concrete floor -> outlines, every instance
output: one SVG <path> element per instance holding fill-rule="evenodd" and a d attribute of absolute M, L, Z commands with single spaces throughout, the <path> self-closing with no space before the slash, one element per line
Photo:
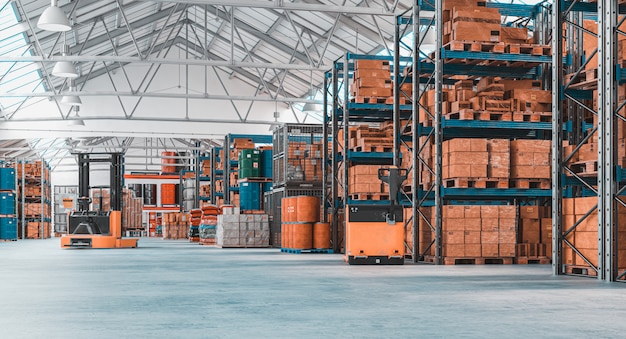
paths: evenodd
<path fill-rule="evenodd" d="M 391 266 L 347 266 L 339 255 L 283 254 L 273 249 L 218 249 L 185 242 L 142 238 L 138 249 L 102 250 L 63 250 L 58 247 L 59 239 L 20 241 L 0 244 L 0 338 L 239 338 L 264 337 L 367 338 L 491 337 L 495 338 L 564 337 L 623 337 L 626 330 L 626 284 L 609 284 L 581 277 L 552 277 L 549 266 L 441 266 L 419 265 Z"/>

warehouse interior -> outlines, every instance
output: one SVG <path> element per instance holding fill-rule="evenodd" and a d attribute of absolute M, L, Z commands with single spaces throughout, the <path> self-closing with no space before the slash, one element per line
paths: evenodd
<path fill-rule="evenodd" d="M 0 287 L 3 291 L 0 325 L 8 337 L 64 337 L 87 332 L 89 337 L 134 336 L 174 337 L 461 336 L 475 337 L 580 336 L 617 337 L 626 329 L 622 322 L 626 268 L 626 71 L 626 5 L 619 0 L 574 1 L 394 0 L 50 0 L 0 0 Z M 415 305 L 424 305 L 429 314 L 420 315 Z"/>

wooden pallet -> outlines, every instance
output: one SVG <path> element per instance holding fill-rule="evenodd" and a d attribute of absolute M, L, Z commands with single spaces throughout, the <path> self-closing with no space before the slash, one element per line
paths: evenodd
<path fill-rule="evenodd" d="M 449 178 L 443 180 L 444 187 L 449 188 L 509 188 L 509 184 L 508 179 L 494 178 Z"/>
<path fill-rule="evenodd" d="M 525 189 L 551 189 L 551 179 L 511 179 L 509 182 L 509 186 L 512 188 Z"/>
<path fill-rule="evenodd" d="M 593 268 L 589 266 L 581 265 L 565 265 L 565 274 L 576 275 L 593 277 L 597 277 L 597 271 Z"/>
<path fill-rule="evenodd" d="M 587 161 L 581 161 L 572 163 L 569 167 L 575 173 L 580 176 L 597 176 L 598 172 L 598 160 L 589 160 Z"/>
<path fill-rule="evenodd" d="M 521 54 L 541 56 L 551 56 L 551 46 L 547 45 L 533 44 L 508 44 L 505 48 L 505 53 L 514 54 Z"/>
<path fill-rule="evenodd" d="M 535 264 L 540 264 L 542 265 L 551 264 L 551 258 L 545 256 L 543 257 L 516 257 L 515 259 L 515 263 L 518 264 L 522 265 Z"/>
<path fill-rule="evenodd" d="M 512 112 L 512 121 L 523 122 L 552 122 L 552 112 Z"/>
<path fill-rule="evenodd" d="M 392 152 L 393 150 L 393 145 L 389 144 L 380 145 L 370 144 L 366 144 L 362 145 L 358 145 L 350 149 L 353 151 L 356 152 Z"/>
<path fill-rule="evenodd" d="M 569 87 L 569 88 L 574 89 L 583 89 L 588 90 L 597 89 L 598 83 L 598 76 L 597 69 L 591 69 L 582 71 L 581 71 Z M 565 83 L 569 83 L 575 74 L 568 74 L 565 78 Z"/>
<path fill-rule="evenodd" d="M 389 200 L 390 196 L 389 197 L 389 193 L 354 193 L 349 195 L 351 199 L 356 200 L 375 200 L 384 201 Z"/>
<path fill-rule="evenodd" d="M 298 254 L 303 254 L 307 253 L 312 254 L 332 254 L 335 252 L 331 249 L 303 249 L 285 248 L 281 248 L 281 252 L 285 253 Z"/>
<path fill-rule="evenodd" d="M 487 111 L 477 112 L 475 114 L 478 118 L 473 119 L 475 120 L 488 121 L 511 121 L 512 119 L 512 113 L 504 112 L 499 112 L 495 111 L 496 110 L 503 109 L 501 110 L 506 110 L 506 108 L 495 108 L 497 107 L 490 108 L 494 111 L 489 111 L 490 107 L 489 109 L 487 106 Z"/>
<path fill-rule="evenodd" d="M 395 103 L 395 99 L 393 96 L 387 97 L 377 97 L 371 96 L 373 97 L 363 96 L 355 96 L 351 101 L 352 103 L 373 104 L 391 104 Z M 409 101 L 406 97 L 401 95 L 399 98 L 399 105 L 405 105 Z"/>
<path fill-rule="evenodd" d="M 470 41 L 462 40 L 456 40 L 450 42 L 443 46 L 445 49 L 453 51 L 483 52 L 500 53 L 505 53 L 506 43 L 496 42 Z"/>
<path fill-rule="evenodd" d="M 238 178 L 237 183 L 252 182 L 261 183 L 265 183 L 272 182 L 272 178 L 251 177 L 250 177 L 247 178 L 239 179 Z"/>
<path fill-rule="evenodd" d="M 444 265 L 485 265 L 490 264 L 509 265 L 513 264 L 513 257 L 476 257 L 472 258 L 468 257 L 444 257 L 443 259 Z"/>

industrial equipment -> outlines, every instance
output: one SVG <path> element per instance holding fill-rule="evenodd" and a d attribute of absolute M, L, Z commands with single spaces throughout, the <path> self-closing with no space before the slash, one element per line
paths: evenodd
<path fill-rule="evenodd" d="M 122 190 L 122 153 L 77 153 L 79 185 L 78 210 L 71 213 L 69 217 L 68 234 L 61 237 L 61 248 L 136 248 L 138 239 L 123 238 L 121 224 Z M 90 185 L 90 163 L 110 163 L 110 169 L 110 211 L 102 211 L 102 198 L 100 198 L 99 210 L 89 210 L 90 200 L 89 195 Z"/>
<path fill-rule="evenodd" d="M 396 167 L 378 169 L 378 178 L 389 185 L 390 200 L 388 205 L 367 204 L 347 206 L 346 235 L 346 260 L 351 265 L 368 265 L 372 264 L 399 265 L 404 264 L 404 256 L 405 252 L 404 237 L 403 207 L 398 204 L 398 193 L 402 183 L 406 180 L 408 172 L 406 169 L 400 169 Z"/>

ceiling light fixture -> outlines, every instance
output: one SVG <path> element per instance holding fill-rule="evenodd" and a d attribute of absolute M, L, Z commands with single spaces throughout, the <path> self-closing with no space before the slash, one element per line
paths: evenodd
<path fill-rule="evenodd" d="M 64 104 L 74 106 L 78 106 L 82 105 L 82 101 L 81 101 L 80 97 L 79 97 L 75 95 L 64 95 L 61 99 L 61 103 Z M 75 81 L 72 77 L 69 80 L 69 92 L 76 92 Z"/>
<path fill-rule="evenodd" d="M 80 118 L 79 113 L 80 108 L 77 106 L 74 107 L 75 114 L 75 118 L 73 119 L 68 118 L 67 124 L 70 126 L 85 126 L 84 120 Z"/>
<path fill-rule="evenodd" d="M 38 20 L 37 27 L 43 30 L 59 32 L 71 30 L 71 26 L 65 12 L 57 6 L 57 0 L 51 0 L 51 6 L 45 9 Z"/>
<path fill-rule="evenodd" d="M 302 112 L 321 112 L 321 105 L 320 105 L 316 103 L 312 103 L 308 102 L 310 103 L 305 103 L 302 108 Z M 311 69 L 310 74 L 310 87 L 309 92 L 307 96 L 307 100 L 315 100 L 316 92 L 316 91 L 313 87 L 313 73 Z"/>
<path fill-rule="evenodd" d="M 73 78 L 77 78 L 79 76 L 74 66 L 71 62 L 67 61 L 58 61 L 55 65 L 52 71 L 52 75 L 59 77 Z M 69 53 L 69 47 L 66 42 L 65 35 L 64 33 L 64 42 L 61 48 L 61 55 L 66 57 Z"/>

